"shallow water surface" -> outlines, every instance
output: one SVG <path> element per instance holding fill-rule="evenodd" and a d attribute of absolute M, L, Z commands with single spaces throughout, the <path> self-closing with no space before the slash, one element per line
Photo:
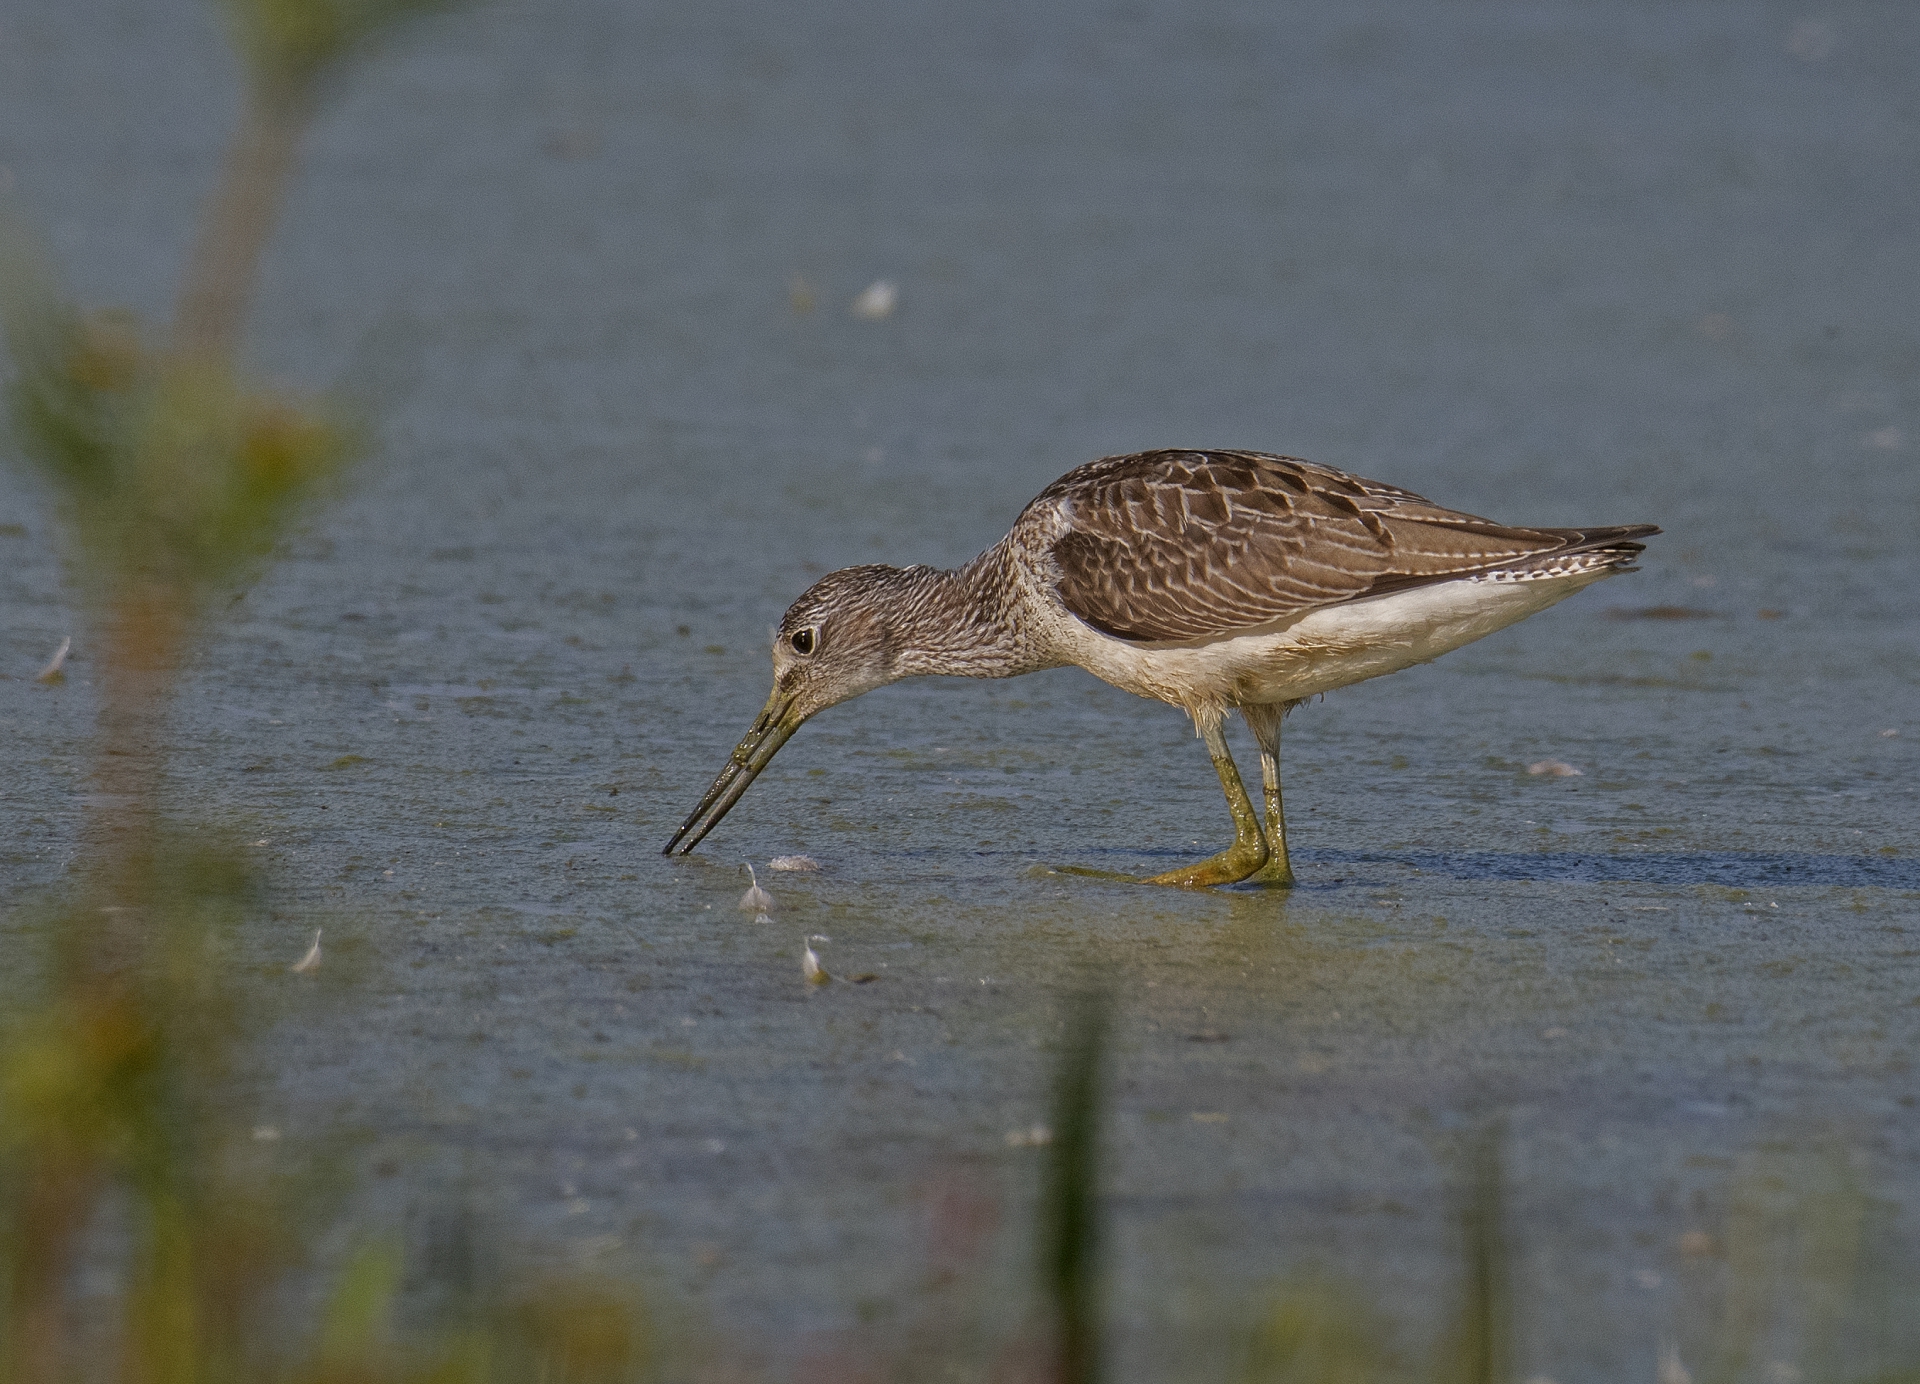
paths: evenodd
<path fill-rule="evenodd" d="M 383 444 L 357 487 L 227 611 L 180 693 L 172 745 L 183 806 L 242 826 L 279 885 L 243 941 L 248 966 L 295 960 L 318 923 L 353 982 L 271 1035 L 261 1109 L 293 1148 L 349 1130 L 368 1174 L 357 1214 L 401 1223 L 467 1196 L 540 1253 L 639 1274 L 777 1367 L 962 1317 L 993 1338 L 1019 1322 L 1040 1150 L 1007 1138 L 1045 1120 L 1063 999 L 1095 974 L 1117 995 L 1106 1184 L 1120 1378 L 1221 1379 L 1273 1279 L 1310 1265 L 1363 1283 L 1416 1355 L 1449 1303 L 1459 1256 L 1448 1206 L 1464 1139 L 1494 1119 L 1504 1131 L 1524 1377 L 1645 1378 L 1663 1337 L 1705 1352 L 1719 1258 L 1686 1255 L 1754 1178 L 1847 1176 L 1876 1199 L 1868 1268 L 1894 1282 L 1920 1274 L 1920 760 L 1920 438 L 1916 14 L 1910 7 L 1263 5 L 719 5 L 649 14 L 582 0 L 486 8 L 375 63 L 323 123 L 270 268 L 254 341 L 267 367 L 315 383 L 345 369 L 389 402 Z M 1304 454 L 1518 523 L 1659 522 L 1644 568 L 1430 666 L 1334 694 L 1288 719 L 1283 760 L 1301 888 L 1172 893 L 1057 873 L 1059 865 L 1151 872 L 1225 844 L 1226 811 L 1184 718 L 1065 669 L 1008 683 L 906 683 L 819 717 L 691 859 L 658 854 L 766 696 L 768 625 L 823 570 L 862 561 L 958 563 L 991 542 L 1047 480 L 1103 452 L 1208 443 Z M 0 22 L 0 162 L 88 296 L 158 314 L 234 97 L 208 17 L 192 7 L 20 2 Z M 0 704 L 13 766 L 0 782 L 0 878 L 20 897 L 61 878 L 86 790 L 93 664 L 42 496 L 0 476 Z M 939 1209 L 958 1195 L 993 1227 L 952 1287 Z M 863 321 L 846 305 L 877 277 L 901 285 L 892 316 Z M 779 903 L 769 924 L 736 910 L 750 859 Z M 807 935 L 830 971 L 873 982 L 806 987 L 799 957 Z M 30 675 L 71 631 L 70 682 L 47 689 Z M 819 874 L 768 874 L 769 857 L 814 855 Z"/>

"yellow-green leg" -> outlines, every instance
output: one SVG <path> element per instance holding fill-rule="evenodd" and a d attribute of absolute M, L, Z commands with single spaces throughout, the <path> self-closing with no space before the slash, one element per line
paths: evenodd
<path fill-rule="evenodd" d="M 1282 803 L 1278 761 L 1281 723 L 1287 707 L 1283 705 L 1242 706 L 1242 713 L 1259 744 L 1266 811 L 1265 838 L 1269 857 L 1262 868 L 1248 878 L 1248 882 L 1281 887 L 1293 886 L 1295 879 L 1290 863 Z"/>
<path fill-rule="evenodd" d="M 1194 717 L 1213 761 L 1235 822 L 1236 842 L 1226 850 L 1196 864 L 1149 877 L 1143 883 L 1199 887 L 1234 883 L 1256 874 L 1268 861 L 1269 849 L 1256 812 L 1225 742 L 1220 715 L 1199 713 Z"/>

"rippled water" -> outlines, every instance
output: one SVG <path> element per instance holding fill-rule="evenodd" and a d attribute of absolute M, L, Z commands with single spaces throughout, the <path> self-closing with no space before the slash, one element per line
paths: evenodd
<path fill-rule="evenodd" d="M 963 1308 L 999 1329 L 1014 1319 L 1038 1153 L 1004 1137 L 1044 1119 L 1060 999 L 1093 966 L 1119 989 L 1108 1188 L 1125 1379 L 1216 1378 L 1272 1277 L 1310 1261 L 1368 1283 L 1415 1350 L 1443 1310 L 1455 1261 L 1444 1193 L 1459 1132 L 1505 1117 L 1527 1371 L 1569 1381 L 1647 1375 L 1662 1335 L 1699 1350 L 1701 1273 L 1677 1237 L 1720 1226 L 1732 1185 L 1759 1167 L 1851 1160 L 1895 1270 L 1920 1261 L 1920 827 L 1920 480 L 1918 16 L 1908 7 L 1241 5 L 702 6 L 648 16 L 585 1 L 490 7 L 375 64 L 324 122 L 270 270 L 255 346 L 270 369 L 317 383 L 345 369 L 390 400 L 383 445 L 356 489 L 224 616 L 178 703 L 178 791 L 193 811 L 241 819 L 282 890 L 244 940 L 252 962 L 297 958 L 316 922 L 359 980 L 337 1008 L 275 1036 L 285 1074 L 262 1107 L 293 1139 L 362 1132 L 368 1217 L 422 1214 L 473 1185 L 547 1251 L 653 1278 L 777 1362 Z M 1336 694 L 1289 719 L 1284 751 L 1299 890 L 1172 893 L 1056 875 L 1052 865 L 1154 870 L 1225 844 L 1226 811 L 1184 718 L 1065 670 L 1003 684 L 907 683 L 820 717 L 691 860 L 657 853 L 766 696 L 766 627 L 819 572 L 858 561 L 964 561 L 1053 476 L 1102 452 L 1207 443 L 1294 452 L 1516 522 L 1661 523 L 1644 568 L 1429 667 Z M 234 97 L 208 14 L 184 7 L 18 1 L 0 19 L 0 163 L 89 296 L 159 315 Z M 75 849 L 94 672 L 41 496 L 0 477 L 0 710 L 12 749 L 0 792 L 0 878 L 16 897 L 55 880 Z M 940 1199 L 957 1186 L 999 1201 L 991 1287 L 956 1307 L 929 1285 Z M 770 875 L 775 923 L 736 912 L 746 860 L 813 854 L 819 875 Z M 831 970 L 880 978 L 813 991 L 799 977 L 803 934 Z M 895 314 L 863 321 L 846 305 L 878 277 L 900 284 Z M 48 690 L 30 675 L 72 631 L 71 682 Z"/>

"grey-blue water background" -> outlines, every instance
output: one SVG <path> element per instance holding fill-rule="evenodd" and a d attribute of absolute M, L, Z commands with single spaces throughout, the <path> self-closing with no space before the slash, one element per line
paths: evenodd
<path fill-rule="evenodd" d="M 913 1320 L 926 1294 L 936 1189 L 974 1183 L 1005 1199 L 982 1320 L 1012 1320 L 1037 1154 L 1006 1139 L 1044 1117 L 1060 993 L 1094 960 L 1120 985 L 1108 1172 L 1122 1378 L 1218 1378 L 1269 1279 L 1313 1263 L 1369 1284 L 1416 1350 L 1447 1301 L 1455 1242 L 1443 1195 L 1453 1134 L 1504 1112 L 1525 1370 L 1572 1381 L 1648 1376 L 1661 1337 L 1697 1351 L 1712 1276 L 1732 1186 L 1851 1177 L 1875 1198 L 1864 1257 L 1897 1278 L 1920 1260 L 1920 830 L 1915 829 L 1919 654 L 1920 12 L 1908 5 L 755 5 L 637 8 L 583 1 L 486 8 L 380 60 L 324 119 L 269 266 L 253 351 L 265 369 L 315 385 L 360 361 L 396 399 L 363 484 L 229 611 L 178 701 L 173 744 L 183 808 L 244 824 L 279 893 L 243 939 L 248 966 L 298 958 L 316 924 L 360 980 L 339 1005 L 275 1031 L 256 1121 L 301 1141 L 357 1131 L 362 1224 L 397 1224 L 469 1193 L 543 1252 L 653 1277 L 777 1364 Z M 1294 452 L 1516 522 L 1660 522 L 1645 570 L 1427 667 L 1334 695 L 1289 720 L 1284 760 L 1301 887 L 1290 895 L 1154 891 L 1047 874 L 1051 863 L 1157 869 L 1223 843 L 1227 814 L 1185 720 L 1067 670 L 1005 684 L 909 683 L 834 711 L 803 731 L 694 859 L 657 854 L 765 697 L 767 626 L 819 572 L 859 561 L 958 563 L 994 539 L 1041 484 L 1099 453 L 1208 443 Z M 238 95 L 211 13 L 191 5 L 13 0 L 0 14 L 0 176 L 42 221 L 81 292 L 159 320 Z M 75 852 L 93 714 L 89 650 L 43 496 L 0 476 L 1 878 L 10 899 L 56 883 Z M 780 902 L 771 925 L 735 911 L 750 858 Z M 811 991 L 798 976 L 805 933 L 831 970 L 881 979 Z M 847 304 L 872 279 L 899 282 L 895 314 L 862 321 Z M 76 649 L 65 687 L 30 680 L 67 633 Z M 820 875 L 768 874 L 770 855 L 815 855 Z M 1710 612 L 1691 619 L 1619 619 L 1655 605 Z"/>

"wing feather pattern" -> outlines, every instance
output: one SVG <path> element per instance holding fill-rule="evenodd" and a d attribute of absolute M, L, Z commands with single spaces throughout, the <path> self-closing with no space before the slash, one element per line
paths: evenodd
<path fill-rule="evenodd" d="M 1622 566 L 1645 546 L 1633 540 L 1659 531 L 1650 525 L 1573 529 L 1512 527 L 1442 507 L 1410 492 L 1293 458 L 1241 451 L 1157 451 L 1105 458 L 1071 471 L 1035 498 L 1029 516 L 1053 508 L 1067 523 L 1051 545 L 1061 602 L 1078 618 L 1110 635 L 1134 641 L 1173 641 L 1214 637 L 1267 624 L 1306 610 L 1399 589 L 1585 553 L 1617 554 Z"/>

